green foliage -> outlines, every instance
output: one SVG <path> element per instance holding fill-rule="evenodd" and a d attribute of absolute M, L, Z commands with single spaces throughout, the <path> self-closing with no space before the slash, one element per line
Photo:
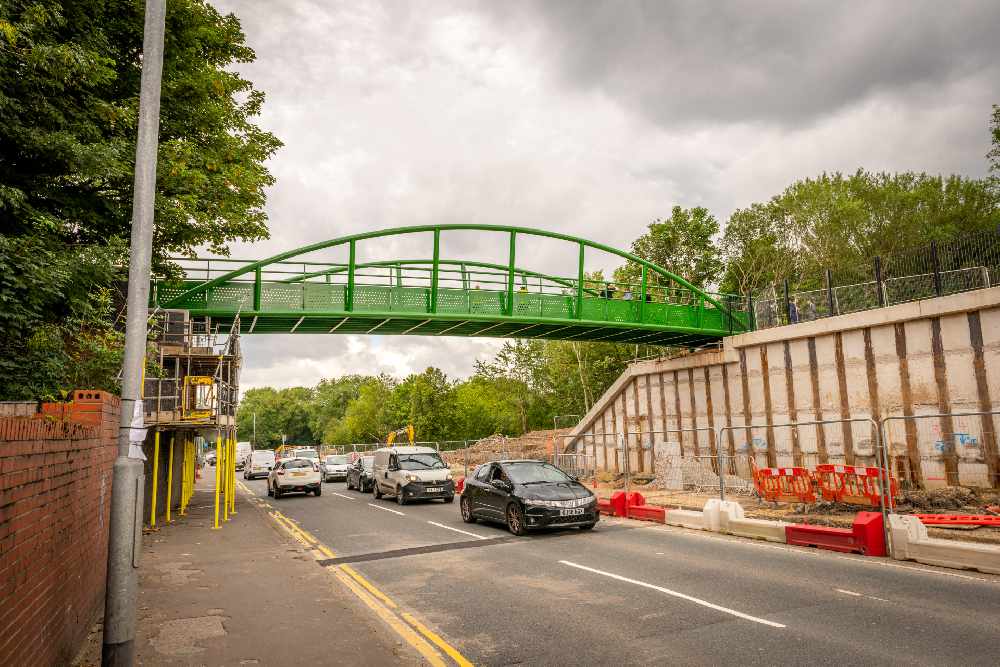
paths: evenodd
<path fill-rule="evenodd" d="M 309 426 L 310 412 L 315 395 L 314 389 L 299 387 L 278 390 L 267 387 L 248 390 L 243 397 L 237 413 L 237 427 L 243 439 L 251 440 L 254 432 L 254 415 L 256 415 L 256 441 L 258 446 L 272 448 L 282 444 L 282 435 L 288 444 L 310 444 L 314 442 Z"/>
<path fill-rule="evenodd" d="M 116 388 L 123 336 L 112 328 L 113 291 L 125 250 L 121 241 L 113 240 L 105 246 L 69 247 L 44 235 L 0 236 L 0 378 L 0 400 L 54 399 L 76 387 Z"/>
<path fill-rule="evenodd" d="M 849 176 L 836 173 L 798 181 L 766 203 L 734 211 L 721 241 L 726 263 L 722 290 L 743 293 L 758 290 L 771 283 L 787 279 L 803 287 L 818 287 L 825 267 L 843 271 L 869 266 L 871 256 L 889 255 L 932 240 L 945 241 L 967 234 L 995 229 L 1000 222 L 1000 192 L 991 181 L 910 173 L 872 173 L 861 170 Z"/>
<path fill-rule="evenodd" d="M 991 149 L 987 155 L 990 165 L 991 172 L 996 174 L 1000 178 L 1000 105 L 993 105 L 993 112 L 990 126 L 992 141 L 992 145 Z"/>
<path fill-rule="evenodd" d="M 103 244 L 109 237 L 129 238 L 143 29 L 143 3 L 137 0 L 93 0 L 68 3 L 51 0 L 7 0 L 0 10 L 0 20 L 5 26 L 0 51 L 0 227 L 22 234 L 45 229 L 58 234 L 68 243 Z M 204 243 L 214 252 L 224 252 L 228 241 L 265 239 L 264 189 L 274 181 L 263 165 L 281 143 L 249 121 L 260 112 L 264 95 L 227 66 L 254 60 L 235 15 L 222 16 L 203 0 L 173 0 L 167 5 L 154 247 L 158 259 L 169 253 L 189 253 Z"/>
<path fill-rule="evenodd" d="M 721 268 L 719 251 L 713 239 L 720 231 L 718 220 L 706 209 L 701 207 L 686 209 L 679 206 L 674 206 L 668 219 L 655 221 L 649 225 L 647 233 L 632 243 L 632 253 L 663 268 L 697 286 L 702 287 L 715 281 Z M 641 280 L 641 267 L 631 262 L 615 271 L 615 281 L 637 285 Z"/>
<path fill-rule="evenodd" d="M 5 0 L 0 6 L 0 283 L 0 398 L 44 398 L 80 386 L 115 390 L 123 338 L 111 328 L 120 307 L 130 233 L 144 4 L 139 0 Z M 167 254 L 186 254 L 203 245 L 213 252 L 225 252 L 228 242 L 266 238 L 265 189 L 274 182 L 264 165 L 281 143 L 250 121 L 260 112 L 264 95 L 230 68 L 254 59 L 235 16 L 222 16 L 203 0 L 170 0 L 167 7 L 153 251 L 155 267 L 164 271 Z"/>

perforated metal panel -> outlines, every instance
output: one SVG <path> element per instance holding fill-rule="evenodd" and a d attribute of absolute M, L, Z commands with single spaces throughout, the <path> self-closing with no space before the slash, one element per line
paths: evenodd
<path fill-rule="evenodd" d="M 367 286 L 356 286 L 354 291 L 353 302 L 354 310 L 360 312 L 387 312 L 391 310 L 392 294 L 395 288 L 387 287 L 365 285 Z"/>
<path fill-rule="evenodd" d="M 391 311 L 396 312 L 421 313 L 428 313 L 430 298 L 430 288 L 414 287 L 394 287 L 392 290 L 392 302 Z"/>
<path fill-rule="evenodd" d="M 343 311 L 345 304 L 345 295 L 346 289 L 344 285 L 317 283 L 304 283 L 305 291 L 305 310 L 317 312 L 332 311 Z"/>
<path fill-rule="evenodd" d="M 301 310 L 303 305 L 304 284 L 273 284 L 262 285 L 261 306 L 261 311 L 276 311 Z"/>
<path fill-rule="evenodd" d="M 240 310 L 244 310 L 252 308 L 253 304 L 253 284 L 224 284 L 211 289 L 207 293 L 208 298 L 207 303 L 208 307 L 224 308 L 225 307 L 234 307 Z"/>
<path fill-rule="evenodd" d="M 499 315 L 505 312 L 504 307 L 504 300 L 505 294 L 496 291 L 478 290 L 470 290 L 469 296 L 470 310 L 471 314 L 484 315 Z"/>

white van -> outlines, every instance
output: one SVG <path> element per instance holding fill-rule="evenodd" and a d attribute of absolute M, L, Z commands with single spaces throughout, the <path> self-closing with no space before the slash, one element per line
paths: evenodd
<path fill-rule="evenodd" d="M 447 503 L 453 502 L 455 493 L 454 484 L 449 467 L 445 464 L 436 450 L 430 447 L 407 446 L 381 448 L 374 452 L 373 472 L 374 486 L 373 490 L 376 500 L 384 495 L 395 496 L 398 504 L 403 505 L 412 500 L 427 499 L 442 499 Z"/>
<path fill-rule="evenodd" d="M 244 470 L 244 479 L 253 479 L 259 477 L 268 477 L 270 470 L 275 466 L 275 455 L 273 450 L 253 450 L 247 458 Z"/>
<path fill-rule="evenodd" d="M 237 442 L 236 445 L 235 459 L 236 465 L 236 470 L 240 470 L 244 469 L 247 459 L 253 450 L 252 446 L 250 442 Z"/>

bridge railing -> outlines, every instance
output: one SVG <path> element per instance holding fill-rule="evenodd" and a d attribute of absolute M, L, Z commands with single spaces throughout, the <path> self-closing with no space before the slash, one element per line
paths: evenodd
<path fill-rule="evenodd" d="M 394 315 L 418 315 L 437 314 L 477 317 L 509 317 L 536 320 L 578 320 L 693 328 L 730 333 L 744 331 L 749 318 L 747 305 L 738 296 L 711 294 L 724 308 L 717 307 L 705 294 L 683 286 L 645 283 L 631 284 L 563 277 L 516 268 L 512 277 L 509 267 L 479 262 L 412 260 L 351 265 L 326 262 L 277 262 L 193 294 L 175 307 L 218 312 L 312 314 L 364 313 Z M 223 259 L 186 260 L 177 260 L 187 278 L 181 284 L 156 283 L 154 298 L 166 302 L 197 285 L 220 277 L 245 264 L 245 260 Z"/>

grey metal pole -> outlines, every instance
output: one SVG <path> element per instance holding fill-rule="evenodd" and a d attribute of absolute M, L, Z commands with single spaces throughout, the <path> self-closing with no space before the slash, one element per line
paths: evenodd
<path fill-rule="evenodd" d="M 146 347 L 149 288 L 153 230 L 161 83 L 165 24 L 165 0 L 146 0 L 138 131 L 134 180 L 134 194 L 127 306 L 126 338 L 123 363 L 121 413 L 118 441 L 118 454 L 114 464 L 109 533 L 105 612 L 103 628 L 102 665 L 106 667 L 128 667 L 134 664 L 139 555 L 141 551 L 142 506 L 144 479 L 144 467 L 140 448 L 133 457 L 130 451 L 134 425 L 142 429 L 141 381 Z"/>

